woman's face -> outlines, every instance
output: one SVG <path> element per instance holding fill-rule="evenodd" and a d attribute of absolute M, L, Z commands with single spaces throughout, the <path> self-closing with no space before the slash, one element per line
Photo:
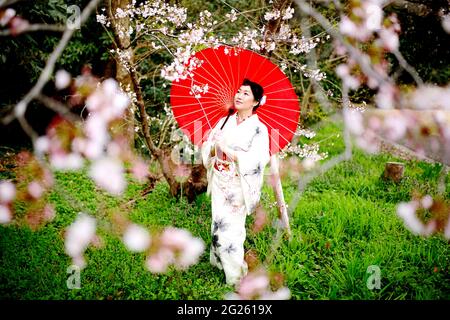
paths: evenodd
<path fill-rule="evenodd" d="M 259 103 L 255 100 L 252 92 L 250 86 L 244 86 L 244 85 L 240 87 L 235 95 L 234 100 L 234 104 L 236 109 L 239 110 L 247 110 L 251 109 Z"/>

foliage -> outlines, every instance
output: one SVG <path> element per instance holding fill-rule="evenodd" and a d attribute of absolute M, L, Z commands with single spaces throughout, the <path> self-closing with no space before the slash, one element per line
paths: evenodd
<path fill-rule="evenodd" d="M 343 163 L 312 182 L 306 190 L 293 214 L 291 224 L 294 238 L 289 242 L 285 241 L 274 258 L 270 271 L 284 273 L 287 286 L 291 289 L 293 299 L 449 299 L 449 244 L 438 235 L 427 239 L 412 236 L 395 215 L 396 202 L 408 200 L 412 191 L 416 189 L 432 194 L 436 192 L 437 177 L 432 165 L 417 161 L 406 162 L 406 179 L 399 185 L 379 180 L 385 161 L 399 160 L 387 155 L 369 156 L 357 151 L 353 160 Z M 1 258 L 0 285 L 1 299 L 221 299 L 231 288 L 225 285 L 223 274 L 209 264 L 208 252 L 203 254 L 198 264 L 183 273 L 172 269 L 164 275 L 154 275 L 145 270 L 143 254 L 131 254 L 119 239 L 110 233 L 101 233 L 104 244 L 103 249 L 91 248 L 87 251 L 88 266 L 81 273 L 81 290 L 67 290 L 66 283 L 69 274 L 65 271 L 71 260 L 63 252 L 63 238 L 60 230 L 72 222 L 78 209 L 66 199 L 68 195 L 96 215 L 105 215 L 114 208 L 125 205 L 131 200 L 137 200 L 128 206 L 129 216 L 134 222 L 150 227 L 172 225 L 189 230 L 210 244 L 209 226 L 211 222 L 209 198 L 202 194 L 192 205 L 168 196 L 167 183 L 159 183 L 152 193 L 144 197 L 135 197 L 144 189 L 144 185 L 130 184 L 123 198 L 118 199 L 99 192 L 83 172 L 57 175 L 58 187 L 49 197 L 59 213 L 54 221 L 37 232 L 13 226 L 0 227 L 0 246 Z M 332 156 L 343 150 L 340 122 L 317 130 L 316 142 L 329 138 L 320 144 Z M 262 260 L 267 256 L 275 230 L 269 225 L 260 233 L 249 232 L 246 248 L 254 250 Z M 366 271 L 369 265 L 378 265 L 381 269 L 381 289 L 368 290 L 366 283 L 369 275 Z M 288 202 L 296 191 L 296 181 L 285 180 L 283 186 Z M 263 190 L 265 206 L 273 200 L 270 188 L 266 185 Z M 447 196 L 450 195 L 450 187 L 447 183 Z"/>

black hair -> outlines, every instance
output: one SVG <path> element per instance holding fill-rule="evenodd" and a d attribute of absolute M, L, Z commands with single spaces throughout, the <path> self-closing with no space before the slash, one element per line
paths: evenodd
<path fill-rule="evenodd" d="M 260 105 L 260 103 L 264 93 L 264 90 L 262 86 L 255 82 L 251 81 L 247 78 L 243 80 L 242 86 L 248 86 L 250 87 L 255 100 L 259 102 L 258 103 L 257 105 L 253 107 L 253 113 Z"/>

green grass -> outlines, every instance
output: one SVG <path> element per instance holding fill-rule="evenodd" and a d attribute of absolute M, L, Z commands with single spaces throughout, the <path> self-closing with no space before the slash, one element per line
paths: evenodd
<path fill-rule="evenodd" d="M 450 299 L 450 244 L 441 236 L 426 238 L 413 236 L 396 216 L 395 208 L 398 201 L 409 201 L 413 190 L 434 195 L 437 191 L 437 182 L 440 166 L 413 161 L 406 163 L 405 177 L 399 185 L 381 180 L 385 162 L 399 160 L 389 155 L 370 156 L 355 149 L 352 160 L 338 165 L 313 181 L 302 196 L 291 218 L 292 240 L 283 242 L 274 257 L 270 270 L 283 273 L 294 299 Z M 138 196 L 145 187 L 131 182 L 123 198 L 115 198 L 98 191 L 83 173 L 61 173 L 57 176 L 58 190 L 50 194 L 50 201 L 56 205 L 57 215 L 55 220 L 37 231 L 15 226 L 0 227 L 0 298 L 5 299 L 220 299 L 233 288 L 226 286 L 223 273 L 209 265 L 208 249 L 202 256 L 199 263 L 186 271 L 171 270 L 164 275 L 152 275 L 144 266 L 144 255 L 129 253 L 114 233 L 108 232 L 110 226 L 106 223 L 101 224 L 100 234 L 104 242 L 104 248 L 90 247 L 85 254 L 89 265 L 81 272 L 81 290 L 67 290 L 67 268 L 72 262 L 64 252 L 63 229 L 71 223 L 80 210 L 99 216 L 107 216 L 115 209 L 132 199 L 138 198 L 127 210 L 130 219 L 153 230 L 157 226 L 171 225 L 189 230 L 194 236 L 201 237 L 209 247 L 210 241 L 210 200 L 204 193 L 192 204 L 170 197 L 166 183 L 159 183 L 152 193 L 142 198 Z M 343 151 L 343 143 L 339 124 L 330 123 L 319 129 L 314 141 L 321 141 L 321 151 L 327 151 L 331 157 Z M 254 249 L 262 260 L 266 257 L 272 244 L 273 228 L 267 227 L 263 232 L 256 234 L 249 232 L 245 249 Z M 381 289 L 368 290 L 367 282 L 370 275 L 366 269 L 372 265 L 379 266 L 381 273 Z M 294 181 L 283 181 L 285 197 L 288 202 L 295 194 L 297 186 Z M 264 203 L 274 200 L 273 194 L 267 185 L 263 187 Z M 446 199 L 450 194 L 450 188 L 447 182 Z"/>

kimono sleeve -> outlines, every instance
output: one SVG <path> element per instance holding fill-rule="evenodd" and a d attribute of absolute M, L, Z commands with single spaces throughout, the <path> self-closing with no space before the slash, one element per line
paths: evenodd
<path fill-rule="evenodd" d="M 270 160 L 269 147 L 269 137 L 267 128 L 263 123 L 259 123 L 253 128 L 252 138 L 248 150 L 235 150 L 238 168 L 241 179 L 241 185 L 244 193 L 244 197 L 248 215 L 253 213 L 260 199 L 262 186 L 264 179 L 264 171 L 266 166 Z"/>
<path fill-rule="evenodd" d="M 211 131 L 208 136 L 207 140 L 203 143 L 201 148 L 202 162 L 207 171 L 207 178 L 208 184 L 207 191 L 207 195 L 210 195 L 211 191 L 211 181 L 215 159 L 215 156 L 211 156 L 211 150 L 214 146 L 214 141 L 213 143 L 212 139 L 216 131 L 219 130 L 225 119 L 226 118 L 222 118 L 218 123 Z"/>

